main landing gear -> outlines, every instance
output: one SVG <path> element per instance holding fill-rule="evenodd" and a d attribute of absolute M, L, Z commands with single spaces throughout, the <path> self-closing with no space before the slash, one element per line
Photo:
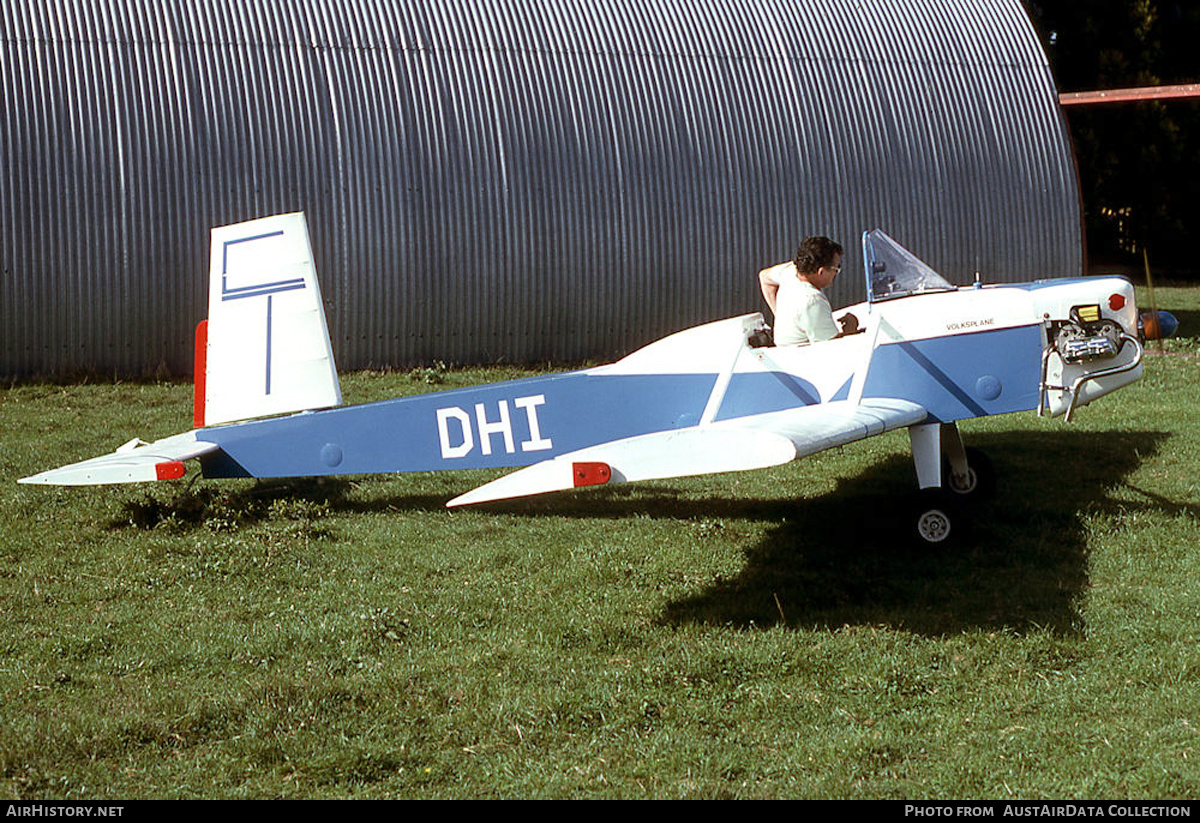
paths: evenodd
<path fill-rule="evenodd" d="M 959 544 L 969 530 L 969 506 L 989 497 L 995 491 L 995 475 L 991 462 L 983 452 L 974 448 L 964 448 L 956 424 L 933 423 L 909 427 L 909 431 L 920 490 L 909 513 L 909 528 L 918 544 L 933 547 L 945 547 Z"/>

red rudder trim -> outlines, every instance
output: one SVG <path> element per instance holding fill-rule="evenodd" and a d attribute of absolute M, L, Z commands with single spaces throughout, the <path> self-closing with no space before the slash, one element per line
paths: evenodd
<path fill-rule="evenodd" d="M 208 322 L 206 318 L 197 325 L 195 333 L 195 347 L 194 356 L 195 360 L 194 383 L 194 411 L 193 422 L 195 429 L 204 427 L 205 409 L 207 346 L 207 330 Z"/>

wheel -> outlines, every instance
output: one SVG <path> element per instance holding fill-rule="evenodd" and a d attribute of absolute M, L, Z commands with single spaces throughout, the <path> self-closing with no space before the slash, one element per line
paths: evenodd
<path fill-rule="evenodd" d="M 946 547 L 959 544 L 966 529 L 966 519 L 962 513 L 959 502 L 954 494 L 943 489 L 924 489 L 918 494 L 910 522 L 918 545 L 929 547 Z"/>
<path fill-rule="evenodd" d="M 985 452 L 969 446 L 965 451 L 969 470 L 964 478 L 956 478 L 950 470 L 949 461 L 943 461 L 943 489 L 963 499 L 980 500 L 991 497 L 995 490 L 995 472 L 992 464 Z"/>

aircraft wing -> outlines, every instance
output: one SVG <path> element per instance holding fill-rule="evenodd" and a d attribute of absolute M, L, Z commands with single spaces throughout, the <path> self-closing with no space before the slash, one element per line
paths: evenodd
<path fill-rule="evenodd" d="M 193 431 L 149 443 L 134 439 L 110 454 L 40 473 L 17 481 L 24 484 L 93 485 L 161 480 L 182 477 L 185 471 L 182 461 L 217 450 L 218 444 L 196 440 Z"/>
<path fill-rule="evenodd" d="M 479 487 L 446 503 L 451 507 L 531 495 L 586 486 L 764 468 L 889 431 L 923 422 L 928 414 L 922 406 L 903 400 L 874 398 L 863 402 L 837 401 L 739 418 L 703 426 L 652 433 L 593 446 L 526 467 Z"/>

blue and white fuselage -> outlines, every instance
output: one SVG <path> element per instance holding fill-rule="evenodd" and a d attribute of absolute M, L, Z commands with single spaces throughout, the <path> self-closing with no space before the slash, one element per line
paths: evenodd
<path fill-rule="evenodd" d="M 752 428 L 767 415 L 839 403 L 900 400 L 921 408 L 919 423 L 948 423 L 967 418 L 1035 409 L 1038 405 L 1042 354 L 1046 346 L 1045 310 L 1060 303 L 1108 305 L 1116 295 L 1124 308 L 1110 312 L 1126 328 L 1137 328 L 1131 284 L 1121 278 L 1110 278 L 957 290 L 850 308 L 865 320 L 863 333 L 807 346 L 753 348 L 748 340 L 765 324 L 758 313 L 711 323 L 667 337 L 613 364 L 579 371 L 203 429 L 194 436 L 219 448 L 203 460 L 206 476 L 281 477 L 526 466 L 614 441 L 723 424 Z M 1104 387 L 1109 391 L 1140 376 L 1138 365 Z"/>
<path fill-rule="evenodd" d="M 863 235 L 869 300 L 852 308 L 862 332 L 807 346 L 771 347 L 760 313 L 731 318 L 675 333 L 612 364 L 590 369 L 353 406 L 316 408 L 341 402 L 302 215 L 288 215 L 214 230 L 214 261 L 208 337 L 198 345 L 197 416 L 208 424 L 150 445 L 134 440 L 115 453 L 26 478 L 24 482 L 78 484 L 164 479 L 183 475 L 182 460 L 199 458 L 205 477 L 284 477 L 487 468 L 525 467 L 450 501 L 453 506 L 589 485 L 767 467 L 897 428 L 909 429 L 920 487 L 942 487 L 942 458 L 959 481 L 971 472 L 954 424 L 961 419 L 1027 410 L 1070 415 L 1075 409 L 1140 377 L 1142 352 L 1133 288 L 1123 277 L 1077 278 L 1013 285 L 954 288 L 879 230 Z"/>

